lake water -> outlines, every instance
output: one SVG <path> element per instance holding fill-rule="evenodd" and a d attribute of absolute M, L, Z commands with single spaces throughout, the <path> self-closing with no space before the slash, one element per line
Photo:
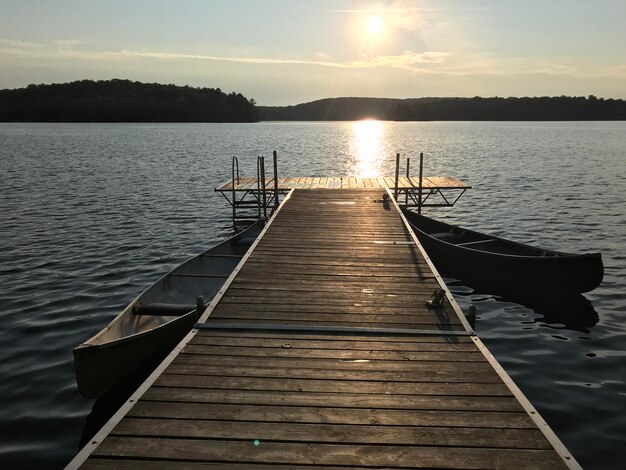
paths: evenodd
<path fill-rule="evenodd" d="M 411 158 L 416 169 L 419 151 L 425 152 L 425 175 L 451 175 L 474 186 L 453 208 L 427 212 L 476 229 L 520 241 L 570 252 L 601 251 L 605 266 L 604 284 L 586 296 L 595 312 L 578 323 L 569 323 L 566 312 L 555 316 L 486 292 L 475 292 L 455 282 L 451 286 L 463 309 L 472 303 L 478 307 L 477 333 L 583 466 L 587 468 L 621 468 L 626 457 L 626 324 L 626 122 L 388 123 L 339 123 L 163 124 L 0 124 L 0 397 L 0 465 L 4 468 L 61 468 L 77 451 L 85 421 L 94 403 L 79 396 L 74 379 L 72 348 L 106 325 L 129 301 L 170 268 L 232 234 L 229 205 L 212 189 L 230 177 L 232 155 L 238 155 L 244 176 L 255 176 L 257 153 L 270 157 L 272 150 L 277 149 L 281 176 L 363 176 L 392 175 L 395 151 Z"/>

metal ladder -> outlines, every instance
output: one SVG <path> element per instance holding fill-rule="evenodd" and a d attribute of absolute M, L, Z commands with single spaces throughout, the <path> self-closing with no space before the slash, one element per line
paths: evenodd
<path fill-rule="evenodd" d="M 232 163 L 232 189 L 231 200 L 233 225 L 239 220 L 255 220 L 264 218 L 268 219 L 268 209 L 275 210 L 279 204 L 278 172 L 277 163 L 277 152 L 273 151 L 273 178 L 268 181 L 266 177 L 265 162 L 265 156 L 257 155 L 257 185 L 256 189 L 250 189 L 242 192 L 242 196 L 238 196 L 237 187 L 241 182 L 238 157 L 233 156 Z M 250 213 L 256 212 L 255 217 Z"/>

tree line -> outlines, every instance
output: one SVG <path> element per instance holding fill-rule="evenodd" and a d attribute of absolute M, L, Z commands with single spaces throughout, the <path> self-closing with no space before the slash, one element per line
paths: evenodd
<path fill-rule="evenodd" d="M 323 121 L 356 120 L 368 118 L 400 121 L 461 120 L 488 120 L 492 121 L 511 120 L 626 120 L 626 100 L 563 96 L 558 97 L 426 98 L 402 99 L 372 98 L 329 98 L 292 106 L 262 107 L 239 93 L 225 93 L 219 89 L 145 83 L 115 79 L 103 81 L 82 80 L 64 84 L 30 85 L 24 88 L 0 91 L 0 121 L 53 122 L 235 122 L 276 121 Z"/>
<path fill-rule="evenodd" d="M 249 100 L 240 93 L 231 93 L 227 94 L 218 88 L 200 88 L 139 82 L 127 80 L 114 79 L 102 81 L 84 80 L 61 84 L 39 85 L 32 84 L 24 88 L 0 90 L 0 121 L 45 122 L 256 122 L 259 118 L 254 100 Z"/>
<path fill-rule="evenodd" d="M 593 96 L 585 97 L 543 97 L 503 98 L 499 97 L 485 98 L 427 98 L 405 99 L 361 98 L 341 98 L 325 99 L 293 106 L 273 107 L 259 107 L 260 120 L 358 120 L 368 118 L 401 121 L 461 120 L 478 121 L 502 121 L 585 120 L 626 120 L 626 101 L 619 99 L 604 99 Z"/>

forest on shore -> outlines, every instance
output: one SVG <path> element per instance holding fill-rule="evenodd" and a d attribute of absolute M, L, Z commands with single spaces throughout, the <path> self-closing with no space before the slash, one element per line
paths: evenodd
<path fill-rule="evenodd" d="M 358 120 L 367 118 L 397 121 L 516 121 L 585 120 L 626 120 L 626 101 L 619 99 L 604 99 L 593 96 L 585 97 L 540 97 L 444 98 L 389 99 L 381 98 L 331 98 L 290 106 L 272 107 L 258 106 L 261 121 L 317 121 Z"/>
<path fill-rule="evenodd" d="M 144 83 L 127 80 L 114 79 L 102 81 L 82 80 L 61 84 L 39 85 L 30 85 L 24 88 L 0 90 L 0 121 L 18 122 L 253 122 L 258 121 L 258 113 L 253 100 L 249 100 L 240 93 L 231 93 L 227 94 L 219 89 Z"/>
<path fill-rule="evenodd" d="M 348 97 L 323 99 L 291 106 L 257 106 L 254 100 L 233 92 L 228 94 L 217 88 L 200 88 L 114 79 L 101 81 L 83 80 L 60 84 L 32 84 L 24 88 L 0 90 L 0 121 L 9 122 L 243 122 L 270 121 L 348 121 L 368 118 L 397 121 L 522 121 L 579 120 L 626 120 L 626 101 L 621 99 L 608 99 L 592 97 L 530 97 L 418 98 L 404 99 Z"/>

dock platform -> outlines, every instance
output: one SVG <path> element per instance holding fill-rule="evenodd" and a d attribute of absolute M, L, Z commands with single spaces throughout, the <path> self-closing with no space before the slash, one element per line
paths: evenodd
<path fill-rule="evenodd" d="M 296 189 L 382 189 L 395 187 L 395 178 L 389 177 L 296 177 L 278 178 L 278 189 L 282 192 Z M 424 189 L 467 189 L 472 188 L 460 181 L 450 177 L 443 177 L 431 176 L 422 178 L 422 185 Z M 234 180 L 230 180 L 216 188 L 216 191 L 236 191 L 240 192 L 254 190 L 259 187 L 259 180 L 255 178 L 241 178 Z M 398 183 L 400 189 L 418 188 L 420 184 L 418 176 L 400 176 Z M 266 178 L 264 187 L 273 188 L 274 178 Z"/>
<path fill-rule="evenodd" d="M 387 189 L 392 189 L 398 203 L 405 207 L 452 207 L 471 186 L 451 177 L 431 176 L 412 176 L 386 177 L 307 177 L 243 178 L 235 177 L 214 189 L 226 199 L 233 209 L 233 221 L 237 219 L 258 219 L 262 213 L 267 215 L 267 209 L 274 209 L 278 207 L 280 199 L 285 197 L 292 189 L 342 190 L 367 189 L 379 189 L 381 194 Z M 254 212 L 246 215 L 238 214 L 242 209 Z"/>
<path fill-rule="evenodd" d="M 332 190 L 292 189 L 193 330 L 67 467 L 72 468 L 199 468 L 203 466 L 232 469 L 279 468 L 580 468 L 573 458 L 474 333 L 446 286 L 407 225 L 393 197 L 383 201 L 381 188 Z M 433 309 L 425 304 L 437 287 L 446 290 L 442 308 Z"/>

